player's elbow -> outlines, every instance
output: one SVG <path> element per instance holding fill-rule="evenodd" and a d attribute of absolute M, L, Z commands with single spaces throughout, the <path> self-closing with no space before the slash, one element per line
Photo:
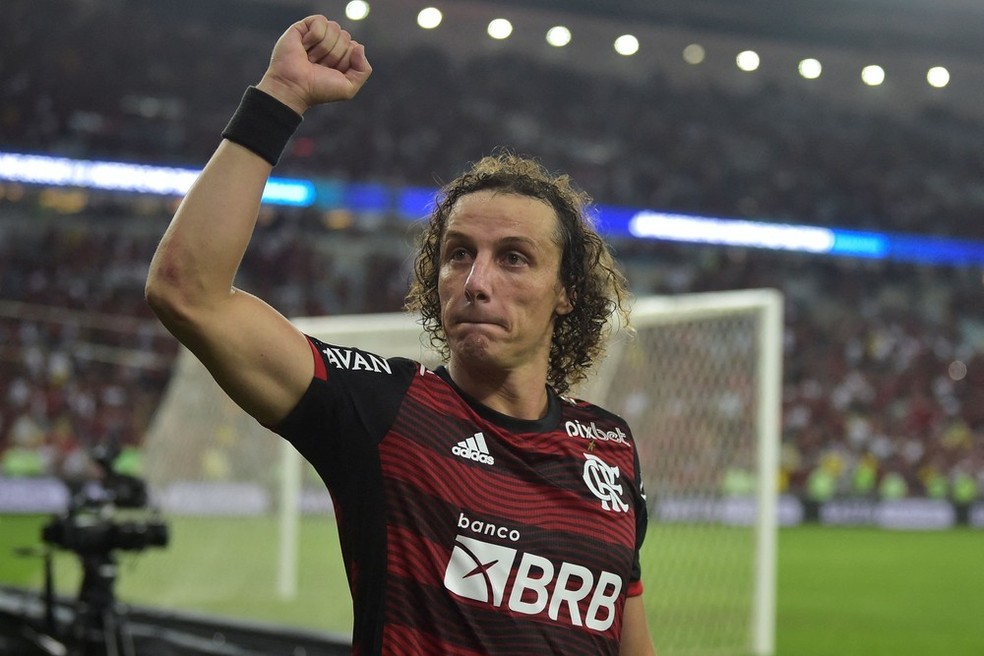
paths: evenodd
<path fill-rule="evenodd" d="M 176 268 L 155 260 L 152 264 L 145 284 L 144 293 L 145 299 L 151 309 L 165 327 L 173 334 L 179 338 L 193 331 L 196 323 L 196 316 L 200 314 L 205 304 L 203 294 L 194 292 L 195 286 L 188 276 Z"/>
<path fill-rule="evenodd" d="M 148 278 L 145 288 L 145 299 L 151 309 L 164 326 L 171 332 L 175 334 L 180 331 L 180 325 L 188 323 L 190 318 L 187 306 L 181 302 L 180 293 L 173 287 L 152 276 Z"/>

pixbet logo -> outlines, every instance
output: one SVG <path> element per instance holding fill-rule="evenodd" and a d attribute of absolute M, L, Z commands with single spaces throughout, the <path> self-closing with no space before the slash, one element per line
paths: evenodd
<path fill-rule="evenodd" d="M 444 576 L 444 585 L 453 594 L 498 608 L 504 605 L 511 611 L 526 615 L 546 615 L 551 621 L 558 621 L 562 607 L 566 608 L 572 624 L 600 632 L 611 628 L 615 618 L 615 605 L 622 590 L 622 579 L 614 573 L 603 571 L 597 576 L 586 567 L 566 562 L 557 565 L 549 559 L 529 552 L 523 553 L 514 548 L 492 544 L 458 535 Z"/>
<path fill-rule="evenodd" d="M 609 441 L 624 444 L 628 443 L 626 435 L 617 427 L 612 431 L 606 431 L 597 427 L 595 421 L 589 425 L 585 425 L 576 420 L 570 420 L 565 423 L 565 428 L 569 436 L 600 441 Z"/>

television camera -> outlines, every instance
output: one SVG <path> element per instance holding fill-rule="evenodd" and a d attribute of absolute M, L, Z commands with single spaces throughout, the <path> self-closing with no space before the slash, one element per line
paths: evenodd
<path fill-rule="evenodd" d="M 118 449 L 99 447 L 90 452 L 90 457 L 99 467 L 101 475 L 97 480 L 86 482 L 71 495 L 67 509 L 42 527 L 41 538 L 45 544 L 75 553 L 79 557 L 82 568 L 82 579 L 72 620 L 65 626 L 59 626 L 55 618 L 51 560 L 51 550 L 45 550 L 45 616 L 36 643 L 41 653 L 62 654 L 69 656 L 131 656 L 135 654 L 132 638 L 129 634 L 124 610 L 117 602 L 114 589 L 117 576 L 117 551 L 139 552 L 151 547 L 166 547 L 169 539 L 168 528 L 158 511 L 150 506 L 146 484 L 142 479 L 115 471 L 113 464 L 119 453 Z M 121 513 L 132 513 L 132 517 L 121 519 Z"/>

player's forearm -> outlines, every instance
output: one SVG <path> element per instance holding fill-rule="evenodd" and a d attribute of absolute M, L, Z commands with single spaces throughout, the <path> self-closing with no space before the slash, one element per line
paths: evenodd
<path fill-rule="evenodd" d="M 647 617 L 644 608 L 642 596 L 635 596 L 627 598 L 623 614 L 623 625 L 619 656 L 657 656 L 650 634 Z"/>
<path fill-rule="evenodd" d="M 230 296 L 235 275 L 253 232 L 263 190 L 272 167 L 268 162 L 243 147 L 228 141 L 223 141 L 180 205 L 155 254 L 150 267 L 146 290 L 147 300 L 165 322 L 170 315 L 175 319 L 192 312 L 213 308 Z"/>

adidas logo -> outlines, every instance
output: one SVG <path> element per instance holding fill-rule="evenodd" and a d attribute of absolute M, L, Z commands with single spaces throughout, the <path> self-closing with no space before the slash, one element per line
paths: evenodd
<path fill-rule="evenodd" d="M 489 450 L 482 432 L 477 432 L 472 436 L 459 442 L 451 448 L 451 452 L 455 455 L 463 458 L 489 465 L 494 465 L 494 458 L 490 455 Z"/>

